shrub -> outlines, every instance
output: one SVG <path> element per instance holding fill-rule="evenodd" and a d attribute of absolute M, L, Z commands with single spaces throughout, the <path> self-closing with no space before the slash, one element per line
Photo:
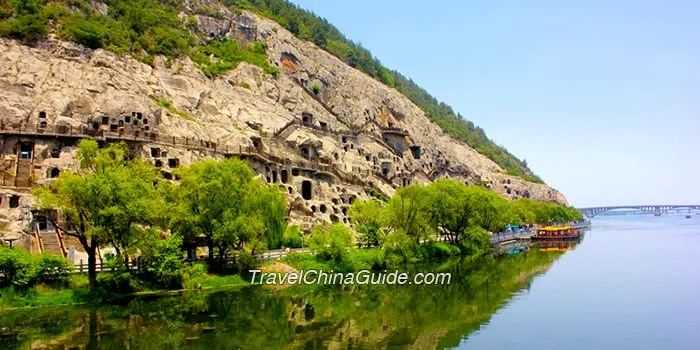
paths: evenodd
<path fill-rule="evenodd" d="M 71 263 L 66 259 L 60 256 L 53 255 L 46 253 L 39 255 L 33 255 L 20 247 L 10 248 L 6 246 L 0 246 L 0 286 L 13 285 L 20 287 L 27 287 L 40 282 L 54 282 L 63 279 L 68 276 L 71 269 Z"/>
<path fill-rule="evenodd" d="M 38 275 L 38 269 L 33 257 L 30 253 L 20 247 L 10 248 L 4 245 L 0 247 L 0 285 L 8 285 L 12 284 L 18 286 L 26 286 L 32 284 L 36 279 Z"/>
<path fill-rule="evenodd" d="M 301 231 L 299 227 L 295 225 L 290 225 L 292 226 L 288 226 L 283 236 L 283 246 L 290 248 L 298 248 L 302 247 L 303 241 L 303 236 Z"/>
<path fill-rule="evenodd" d="M 313 84 L 312 86 L 312 90 L 314 94 L 314 95 L 318 95 L 320 93 L 321 87 L 317 84 Z"/>
<path fill-rule="evenodd" d="M 141 280 L 136 276 L 126 271 L 121 270 L 109 273 L 100 273 L 97 278 L 101 293 L 106 298 L 111 298 L 140 291 L 146 289 Z"/>
<path fill-rule="evenodd" d="M 434 243 L 430 244 L 422 245 L 420 249 L 422 257 L 426 259 L 443 258 L 447 257 L 456 256 L 460 254 L 460 249 L 456 246 L 444 243 Z"/>
<path fill-rule="evenodd" d="M 239 271 L 246 271 L 255 267 L 258 265 L 258 262 L 254 255 L 248 250 L 244 249 L 237 254 L 236 261 L 236 266 Z"/>
<path fill-rule="evenodd" d="M 352 243 L 352 233 L 347 227 L 341 224 L 335 224 L 331 226 L 320 225 L 315 227 L 311 238 L 310 247 L 315 250 L 322 259 L 328 260 L 332 260 L 336 262 L 341 262 L 346 254 Z"/>
<path fill-rule="evenodd" d="M 45 37 L 48 31 L 48 19 L 44 16 L 40 14 L 32 14 L 5 21 L 0 26 L 0 36 L 8 36 L 29 43 L 33 43 Z"/>
<path fill-rule="evenodd" d="M 155 282 L 157 286 L 167 288 L 180 288 L 182 285 L 183 277 L 181 273 L 181 267 L 183 258 L 183 254 L 180 248 L 182 243 L 182 239 L 176 236 L 172 236 L 165 239 L 158 239 L 150 246 L 143 250 L 141 258 L 142 268 L 141 272 L 143 279 Z"/>
<path fill-rule="evenodd" d="M 36 258 L 38 266 L 37 265 L 38 277 L 41 282 L 52 282 L 62 280 L 68 276 L 72 269 L 72 263 L 67 259 L 63 257 L 47 253 L 43 253 Z"/>
<path fill-rule="evenodd" d="M 303 253 L 293 253 L 287 255 L 280 260 L 282 262 L 289 265 L 298 270 L 330 270 L 329 266 L 325 262 L 319 261 L 319 257 L 311 254 Z"/>
<path fill-rule="evenodd" d="M 92 49 L 102 48 L 103 44 L 104 27 L 100 24 L 82 18 L 78 18 L 66 26 L 66 29 L 69 34 L 70 39 L 75 42 L 86 46 Z"/>
<path fill-rule="evenodd" d="M 466 255 L 471 255 L 476 254 L 485 250 L 490 247 L 490 238 L 488 232 L 484 229 L 480 227 L 476 226 L 471 226 L 466 229 L 465 235 L 465 239 L 460 243 L 460 248 L 462 252 Z"/>
<path fill-rule="evenodd" d="M 385 261 L 385 251 L 380 249 L 359 249 L 357 250 L 353 250 L 348 254 L 344 263 L 350 271 L 369 270 L 367 269 L 377 270 L 387 268 L 387 265 Z"/>

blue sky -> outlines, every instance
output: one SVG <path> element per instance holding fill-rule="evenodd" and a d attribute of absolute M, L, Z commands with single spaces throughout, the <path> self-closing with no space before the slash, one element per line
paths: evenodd
<path fill-rule="evenodd" d="M 649 0 L 527 1 L 518 0 L 442 1 L 356 0 L 352 1 L 292 0 L 297 4 L 327 19 L 350 38 L 366 47 L 388 67 L 400 71 L 485 130 L 489 137 L 528 162 L 529 166 L 549 184 L 564 193 L 574 206 L 645 204 L 700 204 L 700 31 L 700 1 Z"/>

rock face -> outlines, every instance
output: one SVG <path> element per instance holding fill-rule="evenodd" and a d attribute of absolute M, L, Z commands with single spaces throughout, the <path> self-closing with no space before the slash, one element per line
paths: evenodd
<path fill-rule="evenodd" d="M 126 140 L 135 152 L 148 159 L 168 178 L 173 168 L 204 159 L 237 156 L 248 160 L 258 176 L 278 185 L 287 193 L 293 221 L 308 226 L 318 221 L 349 222 L 345 214 L 354 199 L 378 191 L 390 197 L 398 187 L 449 177 L 464 183 L 484 185 L 507 198 L 527 197 L 539 200 L 566 203 L 565 196 L 545 185 L 532 183 L 505 174 L 499 166 L 467 145 L 447 135 L 407 98 L 310 43 L 301 41 L 273 21 L 248 13 L 233 15 L 223 6 L 218 12 L 224 19 L 198 15 L 199 30 L 213 37 L 227 36 L 240 41 L 262 40 L 267 44 L 270 63 L 282 71 L 277 77 L 267 75 L 258 67 L 243 62 L 224 76 L 208 79 L 187 57 L 170 62 L 158 57 L 153 68 L 128 56 L 101 50 L 90 50 L 72 43 L 50 40 L 31 48 L 10 40 L 0 38 L 0 151 L 1 196 L 0 225 L 6 227 L 3 237 L 20 236 L 29 232 L 32 200 L 27 187 L 46 184 L 63 170 L 74 166 L 73 154 L 78 137 L 91 137 L 103 140 Z M 11 207 L 8 198 L 19 193 L 28 204 Z"/>

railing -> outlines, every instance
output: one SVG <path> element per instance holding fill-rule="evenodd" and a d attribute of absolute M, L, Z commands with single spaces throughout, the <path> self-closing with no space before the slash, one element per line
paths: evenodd
<path fill-rule="evenodd" d="M 259 261 L 264 262 L 278 260 L 289 254 L 296 253 L 313 253 L 312 251 L 306 248 L 294 248 L 296 249 L 282 250 L 273 250 L 260 254 L 256 255 L 256 257 Z M 77 263 L 75 263 L 70 273 L 83 273 L 88 272 L 89 265 L 81 260 Z M 106 263 L 99 261 L 95 265 L 95 271 L 98 272 L 114 271 L 116 267 L 112 264 Z M 232 267 L 235 263 L 237 256 L 236 254 L 227 256 L 222 265 L 224 267 Z M 139 259 L 135 259 L 128 262 L 128 270 L 136 271 L 140 269 Z M 189 262 L 195 262 L 192 260 L 186 260 Z"/>
<path fill-rule="evenodd" d="M 280 157 L 248 145 L 227 145 L 221 146 L 214 142 L 194 138 L 163 135 L 152 132 L 144 132 L 127 127 L 123 127 L 116 131 L 110 131 L 102 129 L 91 129 L 84 126 L 76 127 L 69 125 L 50 125 L 42 123 L 36 124 L 13 124 L 0 121 L 0 134 L 18 134 L 40 136 L 60 136 L 97 139 L 103 140 L 112 139 L 140 142 L 157 143 L 194 149 L 207 150 L 229 156 L 254 155 L 266 162 L 274 163 L 330 173 L 336 176 L 343 181 L 356 186 L 368 186 L 369 182 L 362 179 L 375 174 L 380 180 L 384 178 L 377 172 L 369 170 L 348 174 L 334 164 L 324 164 L 319 161 L 302 162 Z M 3 176 L 2 181 L 3 187 L 7 182 Z"/>
<path fill-rule="evenodd" d="M 58 240 L 60 248 L 64 257 L 67 257 L 68 255 L 63 238 L 63 237 L 62 233 L 60 229 L 56 227 L 55 230 Z"/>
<path fill-rule="evenodd" d="M 110 272 L 115 270 L 115 266 L 112 264 L 108 264 L 101 261 L 97 261 L 95 265 L 95 271 L 98 272 L 110 271 Z M 83 273 L 88 272 L 89 266 L 87 263 L 83 263 L 82 258 L 79 262 L 74 265 L 73 270 L 69 273 Z M 139 269 L 138 261 L 129 261 L 127 264 L 129 270 L 135 271 Z"/>
<path fill-rule="evenodd" d="M 393 133 L 397 134 L 406 135 L 404 136 L 410 135 L 407 130 L 401 128 L 395 127 L 380 127 L 380 130 L 384 133 Z"/>
<path fill-rule="evenodd" d="M 510 232 L 496 233 L 492 235 L 490 239 L 492 244 L 497 244 L 508 241 L 528 239 L 532 237 L 532 232 L 524 230 L 514 232 Z"/>
<path fill-rule="evenodd" d="M 39 230 L 38 225 L 35 225 L 35 228 L 34 233 L 36 236 L 40 252 L 41 253 L 45 252 L 44 251 L 43 242 L 40 231 Z"/>

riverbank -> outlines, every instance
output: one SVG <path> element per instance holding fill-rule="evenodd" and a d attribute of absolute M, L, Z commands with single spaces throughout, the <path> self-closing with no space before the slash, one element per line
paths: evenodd
<path fill-rule="evenodd" d="M 71 275 L 60 281 L 52 283 L 45 283 L 23 288 L 11 286 L 0 289 L 0 309 L 8 309 L 83 304 L 110 303 L 121 299 L 143 294 L 203 289 L 235 286 L 249 284 L 248 280 L 239 274 L 220 275 L 208 273 L 202 274 L 186 274 L 180 288 L 150 288 L 144 285 L 134 276 L 127 277 L 114 273 L 105 273 L 99 277 L 101 282 L 95 290 L 90 290 L 87 276 L 83 274 Z M 354 272 L 362 270 L 377 270 L 406 267 L 415 264 L 448 259 L 463 256 L 458 247 L 444 243 L 427 243 L 408 251 L 393 249 L 370 248 L 366 249 L 350 249 L 336 255 L 323 251 L 318 254 L 304 253 L 293 253 L 288 255 L 277 261 L 297 270 L 318 270 L 344 272 Z M 469 255 L 473 258 L 481 256 L 484 252 Z M 122 292 L 129 288 L 134 290 L 130 292 Z M 262 264 L 264 269 L 269 263 Z"/>
<path fill-rule="evenodd" d="M 175 289 L 148 289 L 130 293 L 122 293 L 107 290 L 106 286 L 99 286 L 94 290 L 90 290 L 87 275 L 75 275 L 69 277 L 65 280 L 57 283 L 41 284 L 25 288 L 11 286 L 0 289 L 0 310 L 39 307 L 85 304 L 92 304 L 109 303 L 121 299 L 146 294 L 226 287 L 245 285 L 250 283 L 237 274 L 227 275 L 208 274 L 183 282 L 183 288 Z"/>

